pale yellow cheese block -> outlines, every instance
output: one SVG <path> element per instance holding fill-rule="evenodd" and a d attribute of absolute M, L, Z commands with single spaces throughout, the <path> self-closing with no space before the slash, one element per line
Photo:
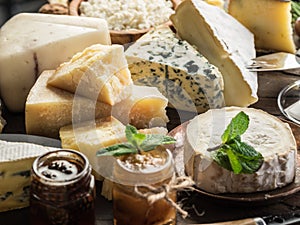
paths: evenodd
<path fill-rule="evenodd" d="M 112 115 L 120 120 L 124 124 L 131 124 L 139 129 L 153 127 L 165 127 L 167 122 L 169 121 L 168 117 L 166 113 L 166 108 L 168 104 L 168 99 L 159 92 L 158 88 L 145 86 L 133 85 L 132 89 L 132 93 L 130 97 L 112 107 Z"/>
<path fill-rule="evenodd" d="M 113 105 L 128 97 L 131 92 L 131 88 L 132 81 L 130 72 L 127 67 L 127 62 L 124 53 L 124 48 L 120 45 L 106 45 L 96 44 L 98 45 L 93 45 L 74 55 L 71 60 L 60 65 L 55 71 L 52 77 L 48 80 L 48 84 L 86 97 Z"/>
<path fill-rule="evenodd" d="M 26 103 L 25 117 L 26 133 L 57 138 L 59 135 L 59 129 L 63 126 L 69 125 L 73 123 L 79 123 L 83 121 L 92 120 L 113 115 L 125 124 L 129 123 L 140 129 L 143 128 L 157 126 L 165 126 L 168 121 L 166 113 L 166 109 L 168 102 L 166 98 L 159 92 L 157 88 L 151 87 L 133 85 L 132 90 L 132 95 L 128 98 L 113 106 L 102 102 L 96 101 L 77 95 L 75 96 L 70 92 L 47 85 L 47 81 L 52 75 L 54 71 L 44 71 L 40 76 L 31 90 L 28 96 Z"/>
<path fill-rule="evenodd" d="M 76 96 L 76 105 L 81 107 L 77 110 L 73 110 L 74 102 L 74 96 L 72 93 L 47 85 L 47 81 L 52 75 L 54 71 L 44 71 L 40 76 L 31 90 L 26 101 L 25 117 L 26 133 L 31 134 L 57 138 L 59 135 L 59 131 L 60 127 L 71 124 L 73 116 L 77 120 L 89 120 L 93 118 L 103 117 L 111 115 L 111 106 L 105 103 L 94 101 L 84 97 Z"/>
<path fill-rule="evenodd" d="M 0 38 L 0 89 L 1 97 L 9 110 L 15 112 L 23 112 L 25 107 L 25 101 L 30 90 L 39 75 L 45 70 L 51 70 L 55 69 L 62 63 L 69 60 L 73 55 L 87 47 L 94 44 L 101 44 L 110 45 L 111 43 L 107 22 L 103 19 L 82 17 L 74 17 L 66 15 L 56 15 L 37 13 L 21 13 L 16 15 L 9 20 L 1 27 Z"/>
<path fill-rule="evenodd" d="M 265 0 L 230 0 L 228 7 L 228 12 L 239 21 L 244 25 L 254 34 L 255 38 L 255 47 L 259 49 L 281 51 L 286 52 L 295 53 L 296 50 L 293 38 L 293 31 L 291 23 L 291 19 L 292 19 L 290 11 L 291 9 L 291 1 Z"/>

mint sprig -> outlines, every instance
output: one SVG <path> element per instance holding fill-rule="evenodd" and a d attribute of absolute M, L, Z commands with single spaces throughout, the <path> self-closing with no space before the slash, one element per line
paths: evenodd
<path fill-rule="evenodd" d="M 221 137 L 222 144 L 216 148 L 217 150 L 211 152 L 213 160 L 217 163 L 222 167 L 226 169 L 234 172 L 235 174 L 246 173 L 250 174 L 255 172 L 259 169 L 263 162 L 263 158 L 262 154 L 256 151 L 253 147 L 246 143 L 241 141 L 241 135 L 245 133 L 248 128 L 249 124 L 249 116 L 242 111 L 233 118 L 229 124 Z"/>
<path fill-rule="evenodd" d="M 127 125 L 125 131 L 127 142 L 117 144 L 103 148 L 98 151 L 97 150 L 96 156 L 105 156 L 103 155 L 110 156 L 119 156 L 127 154 L 140 154 L 140 153 L 149 151 L 153 150 L 157 147 L 162 145 L 171 144 L 175 143 L 177 141 L 172 137 L 161 134 L 145 134 L 138 132 L 138 131 L 135 127 L 131 125 Z"/>

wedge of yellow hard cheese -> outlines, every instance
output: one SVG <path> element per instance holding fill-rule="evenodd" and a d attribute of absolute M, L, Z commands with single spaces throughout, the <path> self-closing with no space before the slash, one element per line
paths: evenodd
<path fill-rule="evenodd" d="M 281 51 L 286 52 L 295 53 L 296 50 L 295 45 L 293 38 L 293 31 L 291 23 L 292 18 L 291 13 L 291 1 L 265 0 L 230 0 L 228 7 L 228 12 L 239 21 L 253 33 L 255 37 L 255 47 L 259 50 L 261 49 L 266 50 Z"/>
<path fill-rule="evenodd" d="M 103 102 L 108 104 L 113 105 L 128 97 L 131 93 L 131 85 L 132 83 L 130 71 L 127 67 L 127 63 L 124 52 L 123 46 L 119 45 L 106 45 L 96 44 L 98 45 L 93 45 L 74 55 L 71 60 L 60 65 L 49 79 L 48 84 L 58 88 L 66 90 L 78 95 L 86 96 L 91 99 Z"/>

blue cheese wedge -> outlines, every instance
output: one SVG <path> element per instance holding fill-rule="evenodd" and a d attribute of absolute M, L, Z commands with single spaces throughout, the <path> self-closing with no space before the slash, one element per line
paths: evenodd
<path fill-rule="evenodd" d="M 55 150 L 55 148 L 38 145 L 29 143 L 15 142 L 0 141 L 0 212 L 29 206 L 30 174 L 31 169 L 33 161 L 39 156 L 45 153 L 50 151 Z"/>
<path fill-rule="evenodd" d="M 261 110 L 252 108 L 232 107 L 228 107 L 221 109 L 213 109 L 197 116 L 189 122 L 186 132 L 186 138 L 184 146 L 184 155 L 185 169 L 188 175 L 192 177 L 199 188 L 211 193 L 248 193 L 252 192 L 273 190 L 284 186 L 292 182 L 295 178 L 297 159 L 297 148 L 295 139 L 289 125 L 283 122 L 277 118 Z M 241 136 L 242 140 L 253 147 L 264 156 L 264 161 L 259 170 L 252 174 L 237 174 L 225 169 L 214 162 L 211 156 L 211 152 L 207 150 L 217 146 L 221 143 L 221 136 L 232 118 L 237 115 L 240 111 L 244 111 L 249 117 L 249 126 L 245 133 Z"/>
<path fill-rule="evenodd" d="M 187 41 L 192 45 L 196 46 L 199 52 L 207 58 L 209 62 L 218 67 L 224 79 L 224 94 L 226 106 L 248 106 L 254 103 L 258 100 L 257 91 L 258 86 L 257 77 L 257 73 L 248 71 L 245 66 L 249 60 L 255 58 L 256 54 L 254 43 L 254 35 L 245 27 L 233 17 L 218 7 L 210 5 L 203 1 L 195 0 L 184 0 L 176 9 L 175 14 L 171 15 L 171 20 L 179 36 L 183 39 Z"/>
<path fill-rule="evenodd" d="M 168 98 L 169 105 L 177 109 L 185 110 L 195 112 L 203 112 L 211 108 L 218 108 L 224 106 L 223 87 L 223 79 L 221 74 L 217 68 L 208 62 L 206 58 L 201 55 L 198 51 L 185 41 L 178 39 L 170 28 L 165 26 L 161 26 L 153 30 L 146 34 L 135 43 L 128 48 L 125 53 L 128 63 L 128 67 L 131 72 L 132 78 L 135 84 L 153 86 L 158 88 L 162 94 Z"/>

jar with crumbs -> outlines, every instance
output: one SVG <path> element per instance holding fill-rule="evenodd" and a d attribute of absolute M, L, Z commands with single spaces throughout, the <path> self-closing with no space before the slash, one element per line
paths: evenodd
<path fill-rule="evenodd" d="M 176 209 L 168 202 L 166 198 L 155 198 L 155 191 L 160 192 L 166 190 L 161 188 L 169 184 L 174 174 L 173 158 L 170 151 L 163 148 L 147 152 L 143 152 L 139 154 L 134 154 L 124 155 L 118 158 L 115 164 L 114 171 L 113 200 L 114 225 L 139 225 L 162 224 L 176 224 Z M 167 198 L 171 199 L 174 202 L 176 202 L 176 190 L 166 191 Z M 145 196 L 149 194 L 156 199 L 152 202 L 149 202 Z"/>
<path fill-rule="evenodd" d="M 30 219 L 32 225 L 95 225 L 95 212 L 94 205 L 96 196 L 95 193 L 95 181 L 93 175 L 91 175 L 91 167 L 87 158 L 82 153 L 71 150 L 57 150 L 45 154 L 37 158 L 33 163 L 31 177 L 30 202 Z"/>

